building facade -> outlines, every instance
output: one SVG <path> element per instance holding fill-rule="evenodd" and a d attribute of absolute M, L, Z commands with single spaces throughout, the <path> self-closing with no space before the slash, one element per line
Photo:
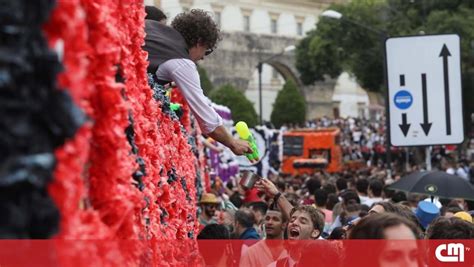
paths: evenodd
<path fill-rule="evenodd" d="M 203 9 L 211 13 L 223 32 L 231 35 L 235 33 L 269 37 L 274 36 L 276 41 L 277 37 L 294 38 L 294 45 L 310 31 L 315 29 L 319 16 L 330 4 L 347 2 L 347 0 L 322 0 L 318 1 L 302 0 L 159 0 L 145 0 L 145 5 L 154 5 L 163 10 L 168 17 L 169 22 L 179 13 L 195 8 Z M 284 85 L 285 79 L 277 69 L 268 64 L 264 64 L 262 74 L 262 116 L 264 120 L 269 120 L 275 98 Z M 257 113 L 259 112 L 258 72 L 255 65 L 249 82 L 238 89 L 244 92 L 248 99 L 253 102 Z M 335 98 L 330 96 L 323 99 L 315 92 L 311 92 L 304 97 L 314 98 L 327 103 L 318 102 L 317 107 L 327 107 L 316 111 L 309 111 L 308 118 L 324 114 L 332 116 L 333 101 L 340 103 L 337 95 Z M 223 62 L 217 63 L 211 60 L 205 60 L 201 65 L 206 69 L 216 69 L 215 64 L 229 64 L 229 62 Z M 263 56 L 259 52 L 258 47 L 253 52 L 263 62 L 268 53 Z M 208 71 L 212 81 L 213 71 Z M 355 112 L 359 112 L 360 103 Z M 351 114 L 355 113 L 352 111 L 346 111 Z M 329 93 L 324 91 L 325 96 Z M 219 66 L 224 68 L 227 66 Z"/>

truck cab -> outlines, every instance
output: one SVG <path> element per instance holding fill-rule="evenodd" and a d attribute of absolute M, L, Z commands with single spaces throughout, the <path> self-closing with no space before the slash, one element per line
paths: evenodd
<path fill-rule="evenodd" d="M 330 173 L 339 172 L 342 170 L 342 152 L 340 144 L 340 130 L 337 128 L 327 128 L 323 129 L 303 129 L 291 130 L 284 133 L 283 138 L 283 156 L 282 173 L 295 175 L 296 174 L 309 174 L 313 173 L 317 170 L 323 170 Z"/>

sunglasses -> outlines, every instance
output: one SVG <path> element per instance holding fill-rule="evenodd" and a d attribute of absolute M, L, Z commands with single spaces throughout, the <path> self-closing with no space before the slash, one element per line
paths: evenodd
<path fill-rule="evenodd" d="M 212 53 L 214 49 L 212 48 L 210 48 L 205 51 L 205 56 L 207 56 Z"/>

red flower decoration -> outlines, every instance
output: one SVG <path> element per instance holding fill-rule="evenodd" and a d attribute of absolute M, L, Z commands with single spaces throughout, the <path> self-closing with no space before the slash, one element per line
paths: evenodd
<path fill-rule="evenodd" d="M 143 0 L 58 0 L 58 4 L 45 28 L 51 47 L 64 44 L 63 62 L 65 70 L 58 78 L 59 85 L 70 92 L 76 104 L 82 108 L 91 120 L 78 131 L 77 135 L 56 151 L 57 164 L 55 172 L 55 180 L 48 189 L 61 213 L 61 230 L 56 239 L 75 239 L 116 240 L 111 242 L 78 243 L 60 251 L 58 258 L 67 266 L 86 265 L 93 261 L 99 266 L 137 265 L 146 262 L 157 264 L 167 261 L 176 265 L 186 265 L 190 251 L 196 250 L 195 243 L 181 247 L 156 241 L 165 240 L 181 240 L 196 236 L 198 225 L 196 218 L 196 176 L 203 177 L 202 170 L 205 163 L 202 156 L 202 145 L 198 142 L 201 157 L 198 161 L 192 152 L 186 136 L 181 130 L 182 124 L 187 132 L 196 138 L 200 135 L 199 130 L 194 128 L 187 104 L 179 91 L 173 92 L 172 101 L 182 104 L 184 114 L 180 122 L 172 119 L 161 111 L 161 104 L 154 99 L 147 81 L 147 55 L 141 48 L 144 41 L 144 13 Z M 146 174 L 143 178 L 144 190 L 140 192 L 133 184 L 132 174 L 138 169 L 136 156 L 141 156 L 145 164 Z M 129 114 L 133 118 L 136 145 L 138 149 L 138 155 L 133 154 L 125 135 Z M 117 240 L 150 240 L 146 243 L 140 242 L 124 243 Z M 122 83 L 116 81 L 117 72 L 124 79 Z"/>

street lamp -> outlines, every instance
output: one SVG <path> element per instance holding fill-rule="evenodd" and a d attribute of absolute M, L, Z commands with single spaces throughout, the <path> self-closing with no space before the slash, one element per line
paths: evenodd
<path fill-rule="evenodd" d="M 322 11 L 321 16 L 333 19 L 344 21 L 365 29 L 380 36 L 381 40 L 382 48 L 384 45 L 385 39 L 389 36 L 386 32 L 373 28 L 358 22 L 345 18 L 340 12 L 333 10 L 327 10 L 323 12 Z M 389 100 L 387 96 L 386 111 L 386 136 L 387 170 L 388 178 L 391 178 L 391 155 L 390 136 L 388 112 Z M 383 57 L 383 76 L 384 80 L 383 81 L 385 86 L 387 86 L 387 79 L 386 62 L 385 53 L 386 52 L 382 51 Z"/>
<path fill-rule="evenodd" d="M 285 47 L 281 52 L 270 57 L 264 60 L 259 61 L 257 66 L 258 72 L 258 76 L 259 84 L 258 82 L 259 96 L 259 117 L 260 125 L 263 125 L 262 110 L 262 74 L 263 64 L 284 54 L 288 52 L 292 51 L 296 49 L 296 45 L 292 45 Z"/>
<path fill-rule="evenodd" d="M 378 34 L 384 38 L 388 35 L 385 32 L 365 25 L 356 21 L 351 20 L 343 16 L 340 12 L 333 10 L 327 10 L 322 13 L 321 12 L 321 16 L 334 19 L 345 21 L 363 28 L 369 31 Z"/>
<path fill-rule="evenodd" d="M 340 19 L 342 18 L 342 14 L 339 12 L 332 10 L 325 10 L 321 15 L 321 16 L 335 19 Z"/>

